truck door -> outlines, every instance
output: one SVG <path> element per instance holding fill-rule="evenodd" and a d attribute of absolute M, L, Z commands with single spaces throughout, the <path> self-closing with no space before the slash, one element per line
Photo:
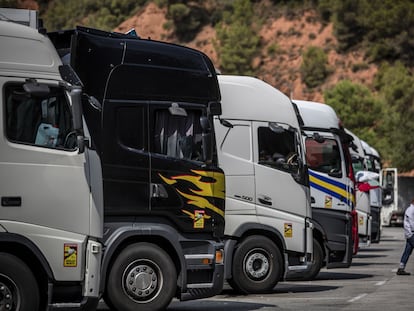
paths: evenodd
<path fill-rule="evenodd" d="M 205 157 L 208 148 L 204 139 L 202 126 L 212 126 L 212 120 L 208 120 L 204 106 L 192 104 L 165 102 L 151 102 L 149 112 L 149 135 L 151 155 L 150 160 L 150 194 L 151 214 L 168 219 L 173 222 L 184 232 L 209 232 L 214 231 L 215 222 L 224 231 L 224 211 L 222 205 L 217 204 L 217 198 L 224 205 L 224 174 L 217 167 L 217 158 L 213 159 L 214 163 L 210 163 Z M 211 147 L 215 143 L 213 139 Z"/>
<path fill-rule="evenodd" d="M 141 101 L 109 100 L 104 101 L 102 139 L 102 149 L 101 156 L 103 169 L 105 212 L 106 222 L 112 217 L 127 216 L 134 216 L 141 214 L 148 214 L 149 204 L 149 156 L 147 144 L 147 103 Z"/>
<path fill-rule="evenodd" d="M 312 136 L 308 136 L 305 141 L 306 149 L 306 158 L 309 169 L 312 201 L 312 207 L 351 212 L 353 204 L 353 195 L 351 191 L 353 187 L 348 179 L 343 152 L 339 141 L 333 136 L 328 133 L 326 134 L 318 134 L 318 139 Z"/>
<path fill-rule="evenodd" d="M 225 169 L 226 181 L 226 233 L 230 235 L 234 233 L 234 230 L 238 228 L 242 222 L 235 215 L 256 215 L 255 202 L 255 181 L 253 161 L 252 144 L 252 135 L 251 122 L 242 120 L 229 120 L 232 127 L 226 127 L 221 124 L 218 119 L 215 119 L 215 129 L 217 140 L 220 166 Z"/>
<path fill-rule="evenodd" d="M 391 219 L 392 213 L 398 210 L 398 176 L 396 168 L 387 168 L 381 170 L 380 175 L 380 184 L 382 188 L 383 198 L 382 198 L 381 221 L 384 226 L 389 226 L 391 223 Z"/>
<path fill-rule="evenodd" d="M 329 132 L 309 132 L 306 132 L 305 144 L 306 148 L 306 160 L 309 170 L 309 178 L 313 219 L 324 232 L 326 236 L 326 246 L 329 250 L 327 267 L 348 267 L 352 261 L 353 247 L 354 245 L 354 253 L 357 249 L 357 224 L 351 213 L 354 207 L 354 203 L 353 182 L 350 178 L 350 174 L 353 173 L 351 163 L 347 163 L 345 159 L 344 149 L 338 137 Z"/>
<path fill-rule="evenodd" d="M 294 129 L 284 124 L 263 122 L 253 122 L 253 146 L 255 159 L 254 166 L 256 178 L 255 189 L 256 193 L 255 202 L 257 206 L 257 213 L 259 217 L 270 217 L 288 220 L 282 226 L 282 231 L 285 237 L 291 238 L 300 233 L 301 239 L 295 239 L 298 243 L 302 243 L 303 234 L 302 229 L 295 231 L 295 224 L 303 227 L 304 223 L 303 221 L 304 217 L 309 217 L 307 205 L 308 203 L 308 191 L 306 187 L 298 183 L 295 177 L 300 171 L 301 152 L 298 148 L 297 133 Z M 300 216 L 301 218 L 295 219 L 294 215 Z"/>
<path fill-rule="evenodd" d="M 81 234 L 88 235 L 90 227 L 90 205 L 89 186 L 85 176 L 84 155 L 78 153 L 76 142 L 76 135 L 73 131 L 71 109 L 64 90 L 54 82 L 38 84 L 49 90 L 41 94 L 30 94 L 23 88 L 24 80 L 15 79 L 16 82 L 7 84 L 2 88 L 0 96 L 3 106 L 0 113 L 3 132 L 5 137 L 0 140 L 0 174 L 3 178 L 0 187 L 1 202 L 0 213 L 0 219 L 16 221 L 21 224 L 42 226 Z M 48 236 L 40 235 L 35 238 L 39 243 L 49 241 Z M 60 249 L 60 244 L 54 246 L 52 242 L 48 247 L 56 247 Z M 4 82 L 0 77 L 0 86 Z"/>

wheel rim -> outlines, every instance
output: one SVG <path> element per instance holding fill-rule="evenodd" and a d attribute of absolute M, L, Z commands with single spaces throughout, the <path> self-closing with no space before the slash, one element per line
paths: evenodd
<path fill-rule="evenodd" d="M 17 310 L 20 308 L 20 293 L 16 284 L 8 277 L 2 274 L 0 274 L 0 311 L 4 311 Z"/>
<path fill-rule="evenodd" d="M 123 288 L 126 295 L 135 302 L 142 303 L 147 303 L 157 297 L 161 290 L 163 283 L 163 276 L 160 267 L 153 261 L 145 259 L 141 259 L 130 263 L 124 271 L 122 281 L 123 279 Z"/>
<path fill-rule="evenodd" d="M 268 274 L 270 270 L 271 266 L 270 259 L 270 254 L 263 249 L 253 249 L 246 255 L 244 263 L 244 269 L 248 277 L 256 281 L 264 279 Z"/>

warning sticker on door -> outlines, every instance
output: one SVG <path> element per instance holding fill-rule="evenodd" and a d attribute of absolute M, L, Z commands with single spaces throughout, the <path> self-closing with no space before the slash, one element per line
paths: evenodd
<path fill-rule="evenodd" d="M 325 208 L 332 208 L 332 197 L 330 196 L 325 196 Z"/>
<path fill-rule="evenodd" d="M 78 251 L 78 245 L 76 244 L 64 244 L 64 261 L 63 263 L 64 267 L 77 267 Z"/>
<path fill-rule="evenodd" d="M 293 235 L 293 228 L 292 223 L 284 223 L 284 237 L 291 238 Z"/>
<path fill-rule="evenodd" d="M 365 217 L 361 216 L 359 218 L 359 224 L 362 225 L 364 224 L 364 218 Z"/>
<path fill-rule="evenodd" d="M 195 210 L 194 215 L 194 223 L 193 227 L 195 228 L 202 229 L 204 228 L 204 219 L 205 211 L 203 210 Z"/>

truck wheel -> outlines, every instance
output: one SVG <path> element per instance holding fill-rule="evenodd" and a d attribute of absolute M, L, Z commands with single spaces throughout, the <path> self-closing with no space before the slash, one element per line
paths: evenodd
<path fill-rule="evenodd" d="M 306 280 L 313 280 L 316 278 L 320 271 L 322 267 L 323 263 L 323 252 L 322 248 L 320 244 L 317 240 L 313 239 L 313 255 L 312 266 L 310 270 L 306 273 L 303 275 L 303 279 Z"/>
<path fill-rule="evenodd" d="M 175 294 L 177 285 L 177 274 L 174 263 L 166 252 L 156 245 L 148 243 L 136 243 L 125 248 L 118 256 L 113 264 L 108 277 L 106 288 L 105 299 L 110 306 L 117 310 L 128 311 L 139 310 L 143 311 L 148 310 L 162 310 L 166 308 Z"/>
<path fill-rule="evenodd" d="M 228 280 L 230 285 L 236 290 L 245 294 L 252 293 L 262 293 L 271 291 L 276 285 L 281 278 L 283 263 L 281 253 L 275 244 L 268 238 L 261 236 L 250 236 L 243 240 L 236 248 L 233 259 L 232 272 L 232 279 Z"/>
<path fill-rule="evenodd" d="M 17 257 L 13 255 L 5 253 L 0 253 L 0 310 L 25 311 L 37 311 L 39 308 L 39 291 L 37 282 L 30 268 L 21 260 Z"/>

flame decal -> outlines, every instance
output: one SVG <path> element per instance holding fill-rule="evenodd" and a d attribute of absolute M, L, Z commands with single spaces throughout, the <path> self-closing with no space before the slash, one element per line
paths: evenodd
<path fill-rule="evenodd" d="M 192 195 L 187 194 L 177 190 L 181 195 L 189 200 L 189 201 L 186 202 L 189 204 L 194 205 L 200 208 L 206 208 L 211 210 L 215 212 L 221 216 L 224 217 L 224 211 L 223 211 L 212 204 L 205 198 L 203 197 Z"/>
<path fill-rule="evenodd" d="M 223 173 L 195 170 L 191 171 L 199 176 L 189 175 L 182 175 L 174 176 L 170 178 L 165 177 L 160 174 L 159 175 L 167 184 L 171 185 L 175 184 L 179 180 L 184 180 L 189 182 L 196 186 L 200 190 L 188 189 L 193 193 L 200 196 L 206 196 L 218 198 L 225 199 L 225 182 Z M 215 180 L 215 182 L 207 182 L 201 181 L 202 177 L 207 177 L 211 178 Z"/>
<path fill-rule="evenodd" d="M 192 170 L 190 171 L 197 175 L 188 175 L 190 174 L 173 176 L 170 178 L 163 176 L 159 174 L 163 181 L 169 185 L 173 185 L 180 181 L 185 181 L 194 185 L 196 189 L 188 187 L 186 192 L 175 187 L 177 192 L 183 197 L 187 199 L 187 203 L 201 209 L 208 209 L 223 217 L 224 217 L 224 211 L 213 204 L 206 198 L 209 197 L 221 199 L 225 200 L 225 183 L 224 174 L 220 172 L 205 171 L 197 170 Z M 193 213 L 185 210 L 181 210 L 193 219 L 195 217 Z M 204 218 L 207 219 L 211 217 L 205 214 Z M 212 181 L 202 181 L 203 177 L 208 180 Z"/>
<path fill-rule="evenodd" d="M 191 211 L 183 210 L 182 211 L 182 212 L 188 215 L 189 215 L 190 218 L 194 220 L 196 219 L 196 218 L 195 214 L 190 212 Z M 212 216 L 204 215 L 203 218 L 206 219 L 210 219 L 211 217 Z"/>

